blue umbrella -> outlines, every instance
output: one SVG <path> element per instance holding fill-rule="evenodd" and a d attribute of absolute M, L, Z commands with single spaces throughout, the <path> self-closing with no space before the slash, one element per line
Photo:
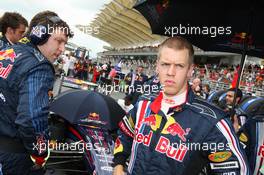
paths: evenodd
<path fill-rule="evenodd" d="M 114 99 L 108 96 L 101 94 L 97 92 L 84 90 L 73 90 L 61 94 L 52 102 L 50 107 L 50 111 L 61 116 L 69 122 L 73 124 L 87 124 L 101 127 L 110 130 L 114 130 L 118 128 L 118 123 L 126 113 L 117 103 Z"/>

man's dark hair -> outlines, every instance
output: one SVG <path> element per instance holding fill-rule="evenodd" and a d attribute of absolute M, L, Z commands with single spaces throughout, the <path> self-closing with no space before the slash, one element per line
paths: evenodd
<path fill-rule="evenodd" d="M 3 35 L 5 35 L 7 31 L 8 26 L 9 27 L 13 29 L 15 29 L 19 28 L 20 25 L 23 25 L 27 27 L 28 26 L 28 22 L 27 21 L 21 14 L 14 12 L 5 12 L 1 18 L 0 19 L 0 33 L 1 31 Z"/>
<path fill-rule="evenodd" d="M 241 99 L 243 97 L 243 93 L 242 93 L 241 89 L 238 88 L 237 90 L 237 94 L 236 97 L 239 97 Z M 236 92 L 236 88 L 231 88 L 227 90 L 230 91 L 231 91 L 235 93 Z"/>
<path fill-rule="evenodd" d="M 49 26 L 51 28 L 62 28 L 66 35 L 66 36 L 70 38 L 74 36 L 73 35 L 72 31 L 71 31 L 69 26 L 65 21 L 61 20 L 55 23 L 49 19 L 53 17 L 59 17 L 57 13 L 50 11 L 44 11 L 35 15 L 30 22 L 29 27 L 27 34 L 28 34 L 32 31 L 34 27 L 38 25 Z"/>

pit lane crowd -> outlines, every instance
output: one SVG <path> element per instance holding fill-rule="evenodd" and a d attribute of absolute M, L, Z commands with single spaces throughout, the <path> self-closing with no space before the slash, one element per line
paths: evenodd
<path fill-rule="evenodd" d="M 69 52 L 68 54 L 63 55 L 54 63 L 57 68 L 59 72 L 64 72 L 68 76 L 73 77 L 84 80 L 92 81 L 96 84 L 100 79 L 100 77 L 109 78 L 118 78 L 127 80 L 127 75 L 131 72 L 136 72 L 138 67 L 141 66 L 144 68 L 144 74 L 148 77 L 152 77 L 155 73 L 155 60 L 151 60 L 141 59 L 133 60 L 117 58 L 112 58 L 112 56 L 101 58 L 99 62 L 90 60 L 88 58 L 84 59 L 79 59 L 74 57 L 74 53 Z M 233 81 L 237 76 L 237 72 L 239 68 L 239 65 L 217 64 L 210 64 L 202 65 L 196 64 L 193 73 L 193 77 L 196 77 L 200 78 L 202 82 L 207 82 L 212 81 L 214 82 L 227 84 L 228 86 L 232 85 Z M 240 85 L 258 89 L 263 89 L 264 85 L 264 66 L 256 64 L 250 64 L 246 65 L 242 75 Z M 117 71 L 119 75 L 113 74 L 109 74 L 112 70 L 112 72 Z"/>
<path fill-rule="evenodd" d="M 254 174 L 264 174 L 263 160 L 264 158 L 264 151 L 263 120 L 254 118 L 253 114 L 245 114 L 241 115 L 236 109 L 246 93 L 234 88 L 234 79 L 236 79 L 238 66 L 222 65 L 206 65 L 204 68 L 197 64 L 192 71 L 193 78 L 190 81 L 190 86 L 191 92 L 200 98 L 207 99 L 210 93 L 210 81 L 223 82 L 230 85 L 231 88 L 226 90 L 225 105 L 220 107 L 232 120 L 232 124 L 242 145 L 238 148 L 243 148 L 249 161 L 249 167 Z M 54 64 L 59 73 L 63 73 L 67 76 L 98 83 L 118 84 L 123 83 L 126 88 L 130 86 L 139 87 L 147 84 L 160 86 L 158 77 L 155 73 L 155 66 L 153 61 L 134 60 L 130 60 L 106 58 L 103 62 L 99 63 L 85 58 L 79 59 L 75 58 L 73 53 L 69 53 L 59 57 L 59 58 Z M 5 15 L 9 17 L 13 17 L 18 19 L 19 25 L 9 26 L 2 30 L 1 45 L 1 53 L 0 61 L 6 61 L 6 49 L 10 47 L 27 47 L 25 46 L 20 46 L 19 41 L 23 36 L 25 29 L 28 25 L 27 21 L 19 14 L 6 13 Z M 263 88 L 263 84 L 264 68 L 259 65 L 247 65 L 245 72 L 242 78 L 242 85 Z M 208 158 L 214 160 L 219 159 L 218 163 L 212 163 L 210 168 L 215 170 L 220 169 L 234 169 L 239 167 L 241 162 L 238 165 L 236 161 L 221 163 L 228 159 L 232 155 L 227 155 L 224 152 L 218 155 L 213 154 L 214 158 Z M 118 103 L 128 112 L 135 106 L 140 99 L 143 92 L 131 91 L 126 91 L 126 97 Z M 2 68 L 4 64 L 0 62 L 1 73 L 0 90 L 4 89 L 3 83 L 6 87 L 9 84 L 2 80 L 7 78 L 6 71 Z M 31 156 L 31 158 L 35 164 L 41 166 L 45 162 L 46 154 L 45 157 Z M 62 19 L 54 19 L 53 17 L 59 17 L 56 13 L 46 13 L 52 17 L 49 19 L 52 23 L 57 23 L 61 24 Z M 44 41 L 33 43 L 33 45 L 40 46 L 49 42 L 50 38 L 46 38 L 42 40 Z M 6 156 L 5 152 L 0 150 L 0 164 L 2 167 L 2 162 Z M 189 131 L 188 129 L 182 131 L 181 139 L 183 140 Z M 41 52 L 41 49 L 37 50 L 34 46 L 30 46 L 32 53 Z M 242 170 L 240 173 L 227 171 L 228 175 L 237 174 L 242 174 Z M 1 105 L 5 103 L 6 99 L 1 95 Z M 39 54 L 35 54 L 38 60 L 44 59 Z M 149 144 L 147 139 L 141 142 L 144 144 Z M 5 167 L 10 168 L 11 164 L 7 165 L 3 164 Z M 232 108 L 233 101 L 235 101 L 235 108 Z M 121 162 L 117 162 L 121 159 L 119 156 L 119 160 L 116 160 L 116 165 Z M 159 145 L 160 150 L 162 153 L 162 145 Z M 20 158 L 13 157 L 17 160 L 24 160 Z M 154 92 L 150 95 L 159 95 Z M 68 26 L 64 21 L 63 26 Z M 181 39 L 176 38 L 176 40 L 186 41 Z M 1 114 L 1 120 L 5 119 Z M 4 129 L 0 130 L 3 135 Z M 146 67 L 146 74 L 143 72 Z M 235 92 L 238 94 L 235 99 Z M 163 140 L 163 144 L 168 140 Z M 10 59 L 13 56 L 8 55 Z M 140 165 L 134 162 L 138 167 Z M 2 22 L 1 27 L 5 24 Z M 167 155 L 172 153 L 166 152 Z M 170 164 L 169 159 L 167 164 Z M 5 16 L 0 19 L 3 20 Z M 263 113 L 257 115 L 263 115 Z M 179 154 L 183 154 L 181 151 Z"/>

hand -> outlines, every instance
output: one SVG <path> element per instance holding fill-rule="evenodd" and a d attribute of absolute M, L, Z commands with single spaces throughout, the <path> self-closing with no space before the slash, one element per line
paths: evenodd
<path fill-rule="evenodd" d="M 113 174 L 114 175 L 124 175 L 124 169 L 122 165 L 117 165 L 114 167 Z"/>
<path fill-rule="evenodd" d="M 48 149 L 47 153 L 48 152 L 46 156 L 41 156 L 31 155 L 30 157 L 32 161 L 33 161 L 35 165 L 32 167 L 35 169 L 39 169 L 43 167 L 44 167 L 44 166 L 46 163 L 50 155 L 50 153 L 49 149 Z"/>

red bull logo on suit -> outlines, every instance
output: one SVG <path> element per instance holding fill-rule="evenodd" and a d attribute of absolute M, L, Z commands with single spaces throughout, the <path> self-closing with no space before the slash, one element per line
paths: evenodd
<path fill-rule="evenodd" d="M 0 61 L 6 60 L 10 60 L 12 62 L 10 63 L 14 63 L 16 56 L 16 55 L 13 49 L 8 49 L 6 50 L 0 51 Z M 6 79 L 11 71 L 13 66 L 14 65 L 10 64 L 8 64 L 5 68 L 3 64 L 3 63 L 0 62 L 0 77 Z"/>
<path fill-rule="evenodd" d="M 191 128 L 188 128 L 184 129 L 177 121 L 176 122 L 174 118 L 170 116 L 169 118 L 168 116 L 168 120 L 163 129 L 161 133 L 164 134 L 170 134 L 174 136 L 178 136 L 181 140 L 181 141 L 185 142 L 187 141 L 186 137 L 189 133 L 191 130 Z"/>
<path fill-rule="evenodd" d="M 163 129 L 162 130 L 161 134 L 168 135 L 177 136 L 180 140 L 179 145 L 176 149 L 173 145 L 169 139 L 164 136 L 161 136 L 158 141 L 155 147 L 155 151 L 166 155 L 166 156 L 176 160 L 182 162 L 187 153 L 188 149 L 184 144 L 181 144 L 182 141 L 185 142 L 187 141 L 186 137 L 192 129 L 188 128 L 184 129 L 173 117 L 168 117 L 168 119 Z M 153 136 L 154 136 L 154 132 L 159 128 L 161 123 L 162 117 L 156 114 L 153 114 L 149 116 L 142 119 L 142 124 L 145 124 L 145 126 L 149 126 L 151 129 L 148 134 L 143 134 L 139 132 L 139 128 L 135 130 L 135 136 L 134 138 L 135 142 L 140 143 L 144 145 L 149 147 Z"/>

